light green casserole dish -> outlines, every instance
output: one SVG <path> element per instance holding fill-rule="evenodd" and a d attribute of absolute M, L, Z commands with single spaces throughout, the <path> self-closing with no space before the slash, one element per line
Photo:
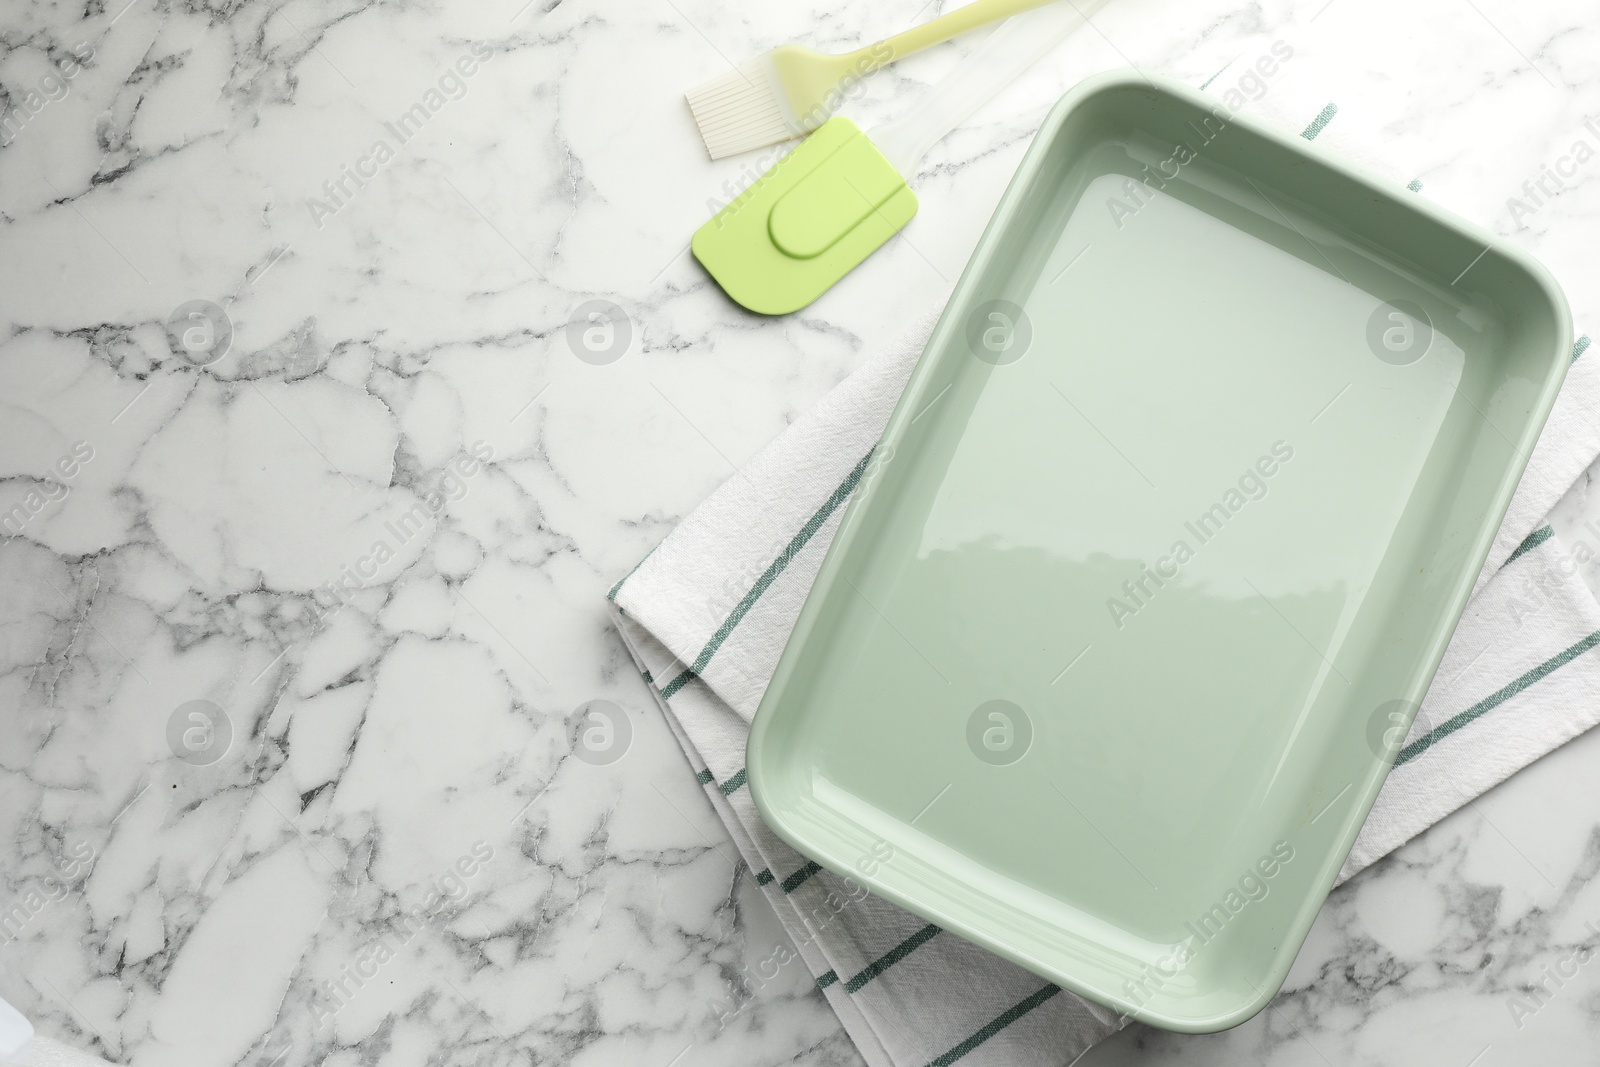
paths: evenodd
<path fill-rule="evenodd" d="M 1561 383 L 1572 341 L 1567 308 L 1550 275 L 1527 255 L 1436 207 L 1169 80 L 1119 72 L 1086 80 L 1056 105 L 1025 157 L 928 343 L 824 562 L 754 723 L 747 756 L 753 798 L 772 829 L 801 852 L 892 901 L 1069 989 L 1145 1022 L 1184 1032 L 1212 1032 L 1247 1020 L 1275 994 L 1359 830 L 1434 673 Z"/>

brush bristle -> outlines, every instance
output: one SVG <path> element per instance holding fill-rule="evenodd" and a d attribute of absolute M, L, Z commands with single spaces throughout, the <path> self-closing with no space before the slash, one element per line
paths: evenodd
<path fill-rule="evenodd" d="M 770 64 L 759 59 L 690 90 L 685 96 L 711 159 L 718 159 L 797 136 L 799 131 L 793 129 L 778 98 L 781 88 L 777 85 Z"/>

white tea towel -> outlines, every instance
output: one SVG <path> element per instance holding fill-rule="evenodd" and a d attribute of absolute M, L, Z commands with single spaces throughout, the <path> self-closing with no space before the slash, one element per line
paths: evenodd
<path fill-rule="evenodd" d="M 749 724 L 849 498 L 938 314 L 937 307 L 795 423 L 688 517 L 611 592 L 616 624 L 711 800 L 810 971 L 872 1067 L 1035 1067 L 1058 1067 L 1121 1026 L 1125 1020 L 861 890 L 793 851 L 763 826 L 745 784 L 744 753 Z M 1556 498 L 1600 452 L 1595 413 L 1600 402 L 1600 370 L 1594 357 L 1577 359 L 1484 573 L 1410 735 L 1343 871 L 1346 878 L 1526 764 L 1600 720 L 1600 610 L 1543 519 Z M 1334 139 L 1336 118 L 1318 102 L 1290 127 Z M 718 1012 L 732 1025 L 743 1001 L 734 997 Z M 1281 109 L 1289 98 L 1285 87 L 1273 97 Z"/>

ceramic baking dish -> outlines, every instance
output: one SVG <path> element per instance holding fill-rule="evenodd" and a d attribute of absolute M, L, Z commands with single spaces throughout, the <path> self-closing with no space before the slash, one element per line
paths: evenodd
<path fill-rule="evenodd" d="M 1565 373 L 1572 338 L 1565 301 L 1545 270 L 1520 251 L 1426 202 L 1173 82 L 1130 73 L 1098 76 L 1073 89 L 1051 113 L 1022 163 L 930 339 L 827 555 L 753 725 L 747 756 L 753 796 L 770 827 L 800 851 L 879 894 L 1074 991 L 1156 1026 L 1201 1033 L 1241 1023 L 1278 990 L 1392 763 L 1395 745 L 1431 680 Z"/>

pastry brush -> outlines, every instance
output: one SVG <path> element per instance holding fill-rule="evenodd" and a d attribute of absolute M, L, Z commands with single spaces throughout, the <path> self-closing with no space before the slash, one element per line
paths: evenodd
<path fill-rule="evenodd" d="M 712 160 L 803 135 L 825 122 L 859 80 L 902 57 L 949 40 L 969 30 L 1039 6 L 1052 0 L 975 0 L 965 6 L 889 38 L 845 54 L 827 54 L 794 44 L 781 45 L 739 68 L 690 90 L 685 96 Z"/>

